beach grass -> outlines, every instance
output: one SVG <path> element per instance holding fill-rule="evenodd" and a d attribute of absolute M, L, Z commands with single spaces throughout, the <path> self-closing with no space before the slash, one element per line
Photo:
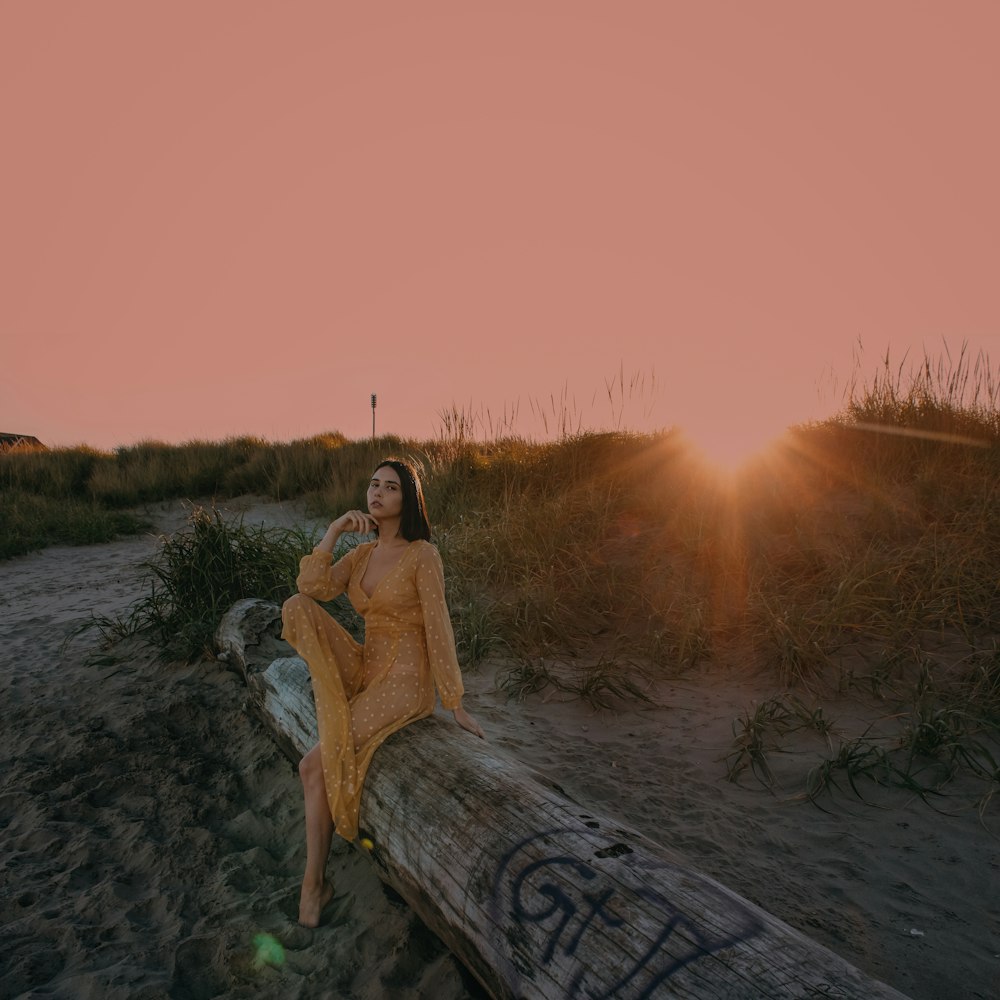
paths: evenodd
<path fill-rule="evenodd" d="M 314 540 L 305 531 L 294 529 L 267 529 L 257 526 L 246 527 L 239 518 L 227 518 L 216 509 L 194 508 L 186 529 L 165 538 L 153 559 L 145 564 L 150 593 L 136 602 L 123 617 L 94 617 L 86 627 L 96 628 L 108 642 L 140 634 L 150 639 L 163 659 L 190 659 L 213 653 L 213 635 L 223 615 L 234 603 L 247 595 L 280 601 L 293 592 L 300 556 L 311 549 Z"/>
<path fill-rule="evenodd" d="M 82 545 L 103 543 L 123 535 L 134 535 L 148 528 L 148 521 L 133 512 L 110 510 L 91 500 L 72 497 L 53 497 L 17 490 L 5 490 L 0 493 L 0 559 L 9 559 L 52 545 Z"/>
<path fill-rule="evenodd" d="M 280 598 L 293 590 L 295 560 L 309 542 L 224 524 L 210 503 L 245 494 L 300 501 L 319 519 L 363 504 L 366 480 L 381 456 L 404 456 L 420 469 L 446 570 L 460 656 L 472 668 L 491 655 L 506 658 L 502 686 L 517 698 L 549 686 L 587 699 L 598 708 L 642 698 L 637 669 L 663 678 L 721 660 L 770 671 L 783 691 L 855 693 L 893 702 L 909 719 L 889 748 L 862 735 L 846 739 L 807 782 L 810 798 L 865 773 L 912 782 L 916 774 L 963 768 L 997 781 L 989 749 L 1000 725 L 1000 388 L 987 360 L 960 354 L 903 368 L 886 358 L 872 379 L 852 381 L 841 414 L 827 421 L 797 426 L 734 474 L 722 477 L 673 429 L 657 433 L 583 432 L 553 396 L 551 420 L 562 436 L 548 442 L 516 436 L 511 413 L 498 418 L 454 407 L 444 413 L 439 437 L 425 442 L 387 437 L 351 442 L 335 432 L 282 445 L 250 437 L 175 445 L 147 442 L 105 453 L 85 448 L 0 454 L 0 555 L 9 557 L 49 543 L 97 541 L 138 528 L 143 504 L 180 497 L 209 501 L 201 519 L 167 543 L 151 571 L 159 587 L 128 627 L 154 629 L 176 651 L 197 654 L 225 602 L 250 594 Z M 735 733 L 730 776 L 749 770 L 768 784 L 767 753 L 794 722 L 786 702 L 756 709 Z M 209 595 L 191 585 L 202 620 L 182 627 L 163 608 L 182 605 L 183 559 L 192 559 L 204 578 L 219 576 Z M 243 562 L 275 561 L 270 570 L 240 575 Z M 553 669 L 554 662 L 577 664 L 571 671 Z"/>

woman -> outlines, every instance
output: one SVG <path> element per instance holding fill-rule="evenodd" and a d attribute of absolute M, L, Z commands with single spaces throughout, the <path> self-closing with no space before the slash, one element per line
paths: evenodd
<path fill-rule="evenodd" d="M 413 467 L 402 461 L 386 460 L 377 467 L 367 490 L 368 514 L 352 509 L 331 523 L 314 552 L 301 560 L 297 594 L 283 604 L 283 636 L 306 660 L 312 677 L 320 742 L 302 758 L 299 768 L 304 790 L 307 856 L 300 900 L 299 923 L 314 928 L 335 889 L 324 873 L 334 830 L 348 841 L 357 837 L 359 804 L 364 778 L 375 750 L 391 733 L 433 712 L 436 686 L 444 707 L 451 710 L 458 725 L 482 739 L 482 729 L 462 707 L 463 686 L 444 591 L 443 569 L 437 549 L 432 545 L 421 486 Z M 366 622 L 365 644 L 359 644 L 315 602 L 331 599 L 344 591 Z M 377 531 L 377 541 L 360 544 L 332 565 L 332 551 L 343 532 L 367 533 Z"/>

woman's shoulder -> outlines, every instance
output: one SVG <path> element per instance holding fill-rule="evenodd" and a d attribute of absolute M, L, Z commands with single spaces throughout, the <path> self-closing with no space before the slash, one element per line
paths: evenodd
<path fill-rule="evenodd" d="M 440 555 L 436 545 L 427 540 L 422 539 L 418 539 L 410 542 L 410 547 L 418 561 L 423 562 L 429 560 L 436 560 L 440 561 Z"/>
<path fill-rule="evenodd" d="M 375 546 L 376 541 L 363 541 L 347 549 L 342 554 L 340 558 L 345 559 L 356 560 Z"/>

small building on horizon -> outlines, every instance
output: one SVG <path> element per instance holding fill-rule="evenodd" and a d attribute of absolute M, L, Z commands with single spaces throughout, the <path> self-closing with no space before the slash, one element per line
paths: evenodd
<path fill-rule="evenodd" d="M 48 450 L 46 446 L 34 436 L 17 434 L 4 433 L 0 432 L 0 452 L 10 451 L 22 448 L 29 449 L 33 449 Z"/>

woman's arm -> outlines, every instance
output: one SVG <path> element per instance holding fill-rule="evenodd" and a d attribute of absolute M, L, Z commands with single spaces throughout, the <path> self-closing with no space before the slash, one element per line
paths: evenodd
<path fill-rule="evenodd" d="M 443 567 L 437 548 L 428 543 L 423 546 L 416 566 L 416 585 L 424 621 L 424 629 L 431 672 L 443 706 L 452 711 L 457 724 L 480 738 L 484 738 L 482 730 L 472 717 L 463 708 L 461 702 L 464 691 L 460 668 L 458 664 L 453 630 L 445 598 Z"/>
<path fill-rule="evenodd" d="M 322 539 L 313 550 L 332 553 L 339 538 L 344 532 L 355 532 L 361 534 L 367 534 L 376 530 L 376 524 L 373 518 L 369 515 L 357 510 L 351 510 L 342 515 L 328 526 L 327 530 Z"/>
<path fill-rule="evenodd" d="M 323 601 L 330 600 L 344 591 L 348 585 L 353 568 L 357 550 L 353 549 L 335 563 L 331 564 L 333 551 L 340 536 L 346 531 L 365 533 L 372 531 L 374 523 L 370 516 L 359 511 L 349 511 L 331 523 L 322 539 L 314 548 L 312 553 L 300 560 L 300 570 L 296 582 L 297 590 L 306 596 Z"/>

